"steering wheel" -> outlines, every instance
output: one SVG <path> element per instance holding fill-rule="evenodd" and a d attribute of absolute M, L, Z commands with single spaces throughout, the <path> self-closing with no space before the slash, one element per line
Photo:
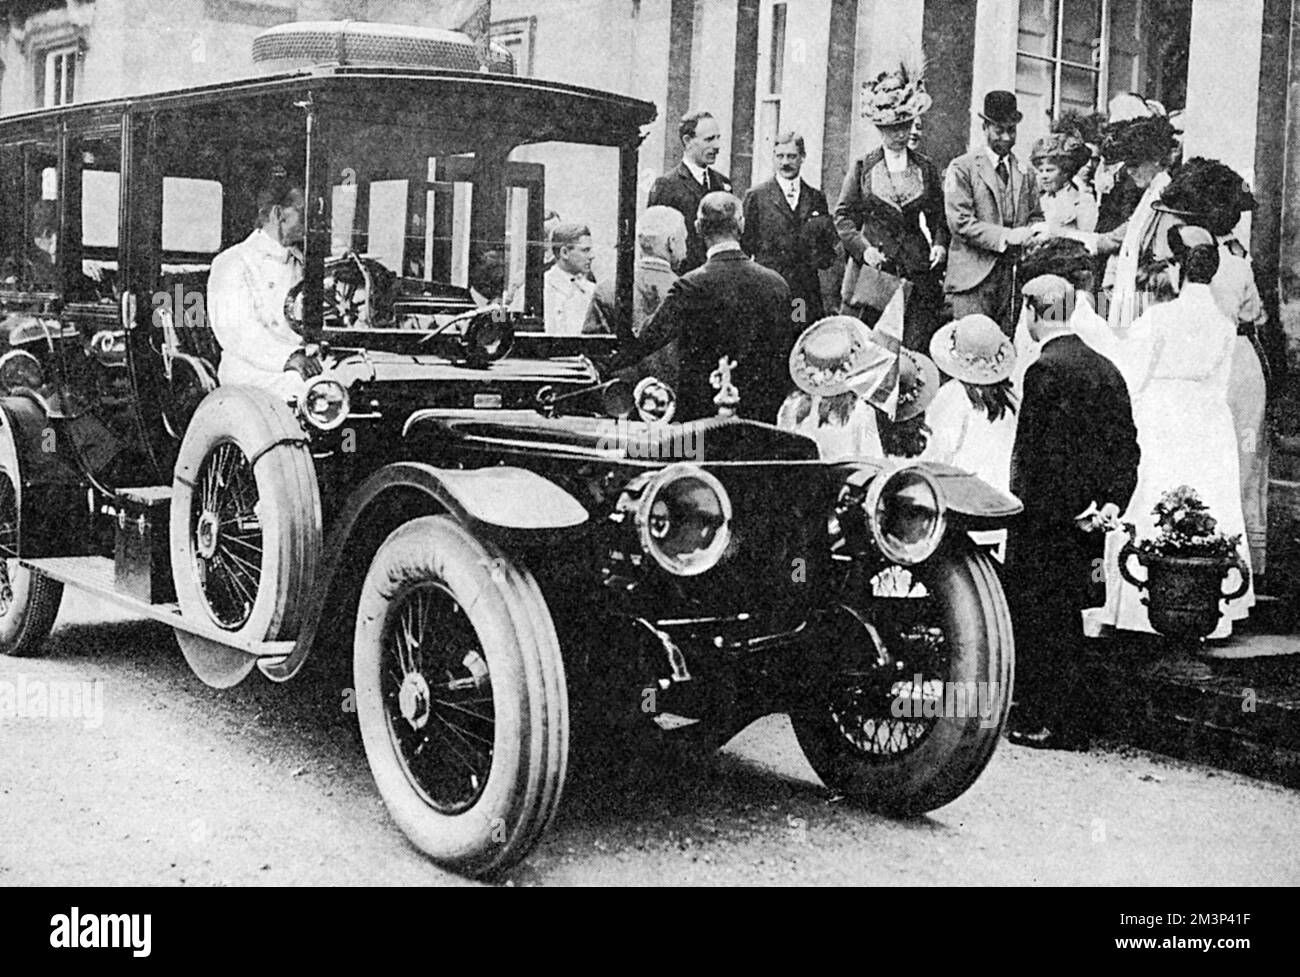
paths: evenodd
<path fill-rule="evenodd" d="M 372 325 L 372 299 L 374 291 L 374 281 L 364 259 L 351 250 L 326 262 L 323 281 L 323 317 L 326 323 L 342 329 L 368 328 Z M 289 325 L 296 332 L 301 333 L 303 280 L 289 288 L 284 301 L 284 314 Z"/>

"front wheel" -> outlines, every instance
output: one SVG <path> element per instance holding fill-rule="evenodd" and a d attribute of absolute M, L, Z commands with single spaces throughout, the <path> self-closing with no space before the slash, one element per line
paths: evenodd
<path fill-rule="evenodd" d="M 569 716 L 563 663 L 552 619 L 536 582 L 493 546 L 447 516 L 427 516 L 403 524 L 383 542 L 372 562 L 359 599 L 353 658 L 357 713 L 366 752 L 378 788 L 393 818 L 415 846 L 442 865 L 467 875 L 482 876 L 504 871 L 527 855 L 551 820 L 561 797 L 568 756 Z"/>
<path fill-rule="evenodd" d="M 884 813 L 903 816 L 920 814 L 951 802 L 975 782 L 996 747 L 1011 701 L 1014 653 L 1011 621 L 1002 587 L 989 557 L 982 551 L 943 551 L 915 568 L 889 567 L 872 577 L 849 613 L 854 624 L 833 668 L 804 707 L 791 714 L 795 733 L 811 765 L 827 786 Z"/>

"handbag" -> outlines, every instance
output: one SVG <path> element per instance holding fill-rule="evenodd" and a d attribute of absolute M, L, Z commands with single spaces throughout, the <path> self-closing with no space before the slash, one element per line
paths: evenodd
<path fill-rule="evenodd" d="M 844 304 L 852 306 L 868 306 L 877 310 L 883 310 L 888 301 L 903 284 L 902 278 L 886 272 L 872 266 L 850 259 L 846 264 L 844 278 L 841 291 L 841 298 Z"/>

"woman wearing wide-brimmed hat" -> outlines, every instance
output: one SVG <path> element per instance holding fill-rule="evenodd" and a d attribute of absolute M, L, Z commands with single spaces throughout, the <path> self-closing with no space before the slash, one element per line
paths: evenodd
<path fill-rule="evenodd" d="M 1170 180 L 1168 168 L 1175 141 L 1173 128 L 1164 116 L 1154 115 L 1110 124 L 1106 127 L 1103 153 L 1108 162 L 1122 161 L 1129 178 L 1143 194 L 1126 222 L 1097 238 L 1098 254 L 1115 254 L 1107 320 L 1113 329 L 1124 330 L 1159 298 L 1154 286 L 1139 278 L 1139 264 L 1144 244 L 1150 237 L 1159 217 L 1154 207 Z"/>
<path fill-rule="evenodd" d="M 862 117 L 876 127 L 883 145 L 854 162 L 848 171 L 835 212 L 836 225 L 850 259 L 846 269 L 842 298 L 848 309 L 872 325 L 888 297 L 882 289 L 876 299 L 863 300 L 872 290 L 861 285 L 878 271 L 912 282 L 913 288 L 907 302 L 903 342 L 908 348 L 924 350 L 938 322 L 942 301 L 940 269 L 946 259 L 950 237 L 938 170 L 928 158 L 908 147 L 914 123 L 932 104 L 920 71 L 901 64 L 895 69 L 880 73 L 863 87 Z"/>
<path fill-rule="evenodd" d="M 1267 429 L 1267 361 L 1258 331 L 1268 321 L 1254 278 L 1253 267 L 1247 251 L 1233 233 L 1244 212 L 1253 209 L 1256 201 L 1242 176 L 1220 161 L 1197 157 L 1185 162 L 1153 207 L 1157 212 L 1169 215 L 1172 221 L 1199 225 L 1215 236 L 1219 247 L 1219 267 L 1209 286 L 1218 308 L 1236 324 L 1237 330 L 1227 394 L 1236 432 L 1242 505 L 1253 573 L 1260 576 L 1266 570 L 1267 501 L 1270 440 Z"/>
<path fill-rule="evenodd" d="M 1015 348 L 994 320 L 982 314 L 970 314 L 939 329 L 930 342 L 930 355 L 939 368 L 953 378 L 942 386 L 926 413 L 931 435 L 923 457 L 970 471 L 1001 491 L 1009 492 L 1011 452 L 1015 442 L 1017 400 L 1011 380 L 1016 364 Z M 972 534 L 979 542 L 1000 547 L 1006 536 L 1005 530 Z"/>
<path fill-rule="evenodd" d="M 790 374 L 798 389 L 789 395 L 778 413 L 777 426 L 812 438 L 818 444 L 822 460 L 885 456 L 879 429 L 891 422 L 871 404 L 870 393 L 880 382 L 892 355 L 873 339 L 871 331 L 861 320 L 850 316 L 831 316 L 811 325 L 797 340 L 790 356 Z M 923 415 L 939 388 L 939 372 L 927 356 L 902 348 L 899 359 L 899 391 L 893 424 L 902 425 Z"/>

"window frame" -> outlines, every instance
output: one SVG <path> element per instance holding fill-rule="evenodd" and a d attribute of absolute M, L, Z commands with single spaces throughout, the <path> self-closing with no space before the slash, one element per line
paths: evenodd
<path fill-rule="evenodd" d="M 1109 99 L 1109 72 L 1112 11 L 1112 0 L 1093 0 L 1097 7 L 1100 20 L 1100 32 L 1094 46 L 1096 64 L 1087 64 L 1063 58 L 1064 37 L 1063 14 L 1066 0 L 1052 0 L 1054 36 L 1051 56 L 1022 50 L 1019 41 L 1019 26 L 1024 4 L 1039 0 L 1020 0 L 1017 9 L 1017 37 L 1015 54 L 1018 68 L 1020 58 L 1050 65 L 1052 70 L 1052 86 L 1050 102 L 1051 118 L 1058 118 L 1061 113 L 1062 79 L 1064 68 L 1071 68 L 1090 72 L 1095 78 L 1093 110 L 1102 110 Z"/>
<path fill-rule="evenodd" d="M 35 96 L 36 107 L 40 109 L 59 108 L 76 104 L 78 84 L 82 76 L 83 45 L 79 39 L 46 45 L 39 49 L 34 60 Z M 51 68 L 57 59 L 66 59 L 73 69 L 70 79 L 66 68 L 62 76 L 61 90 L 51 100 Z"/>

